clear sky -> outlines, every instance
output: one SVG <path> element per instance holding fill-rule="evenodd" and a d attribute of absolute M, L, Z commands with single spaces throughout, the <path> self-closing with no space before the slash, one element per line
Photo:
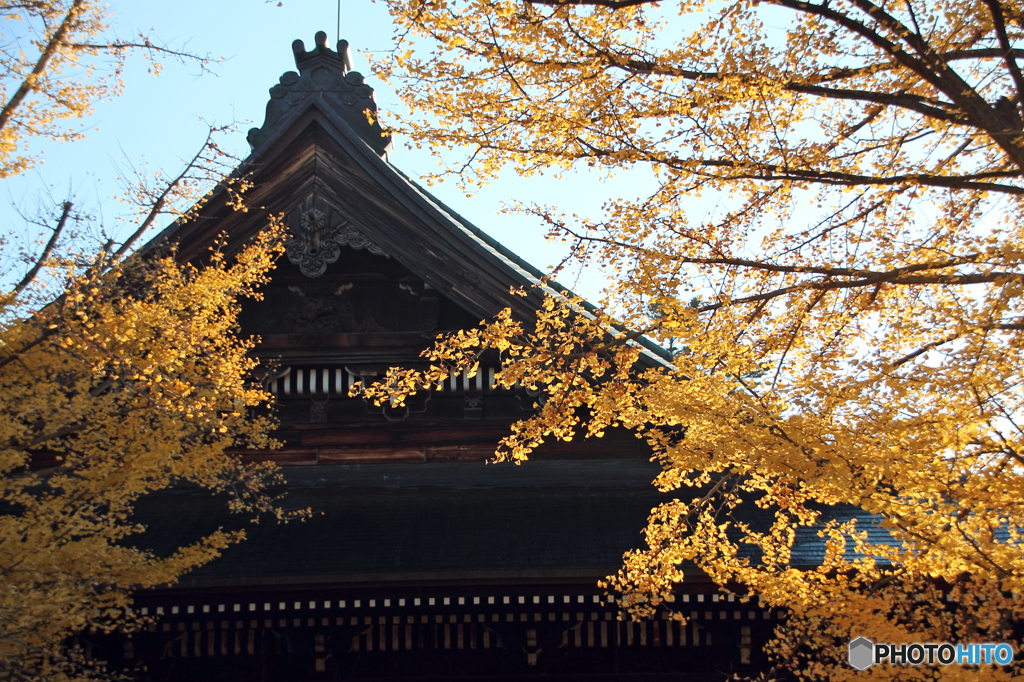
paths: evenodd
<path fill-rule="evenodd" d="M 241 121 L 241 132 L 230 141 L 231 150 L 243 156 L 249 151 L 244 136 L 249 127 L 262 125 L 269 89 L 283 72 L 295 69 L 290 44 L 299 37 L 311 48 L 316 31 L 327 31 L 329 46 L 337 42 L 337 0 L 285 0 L 283 7 L 257 0 L 126 0 L 110 2 L 116 34 L 126 38 L 137 30 L 150 30 L 170 45 L 226 58 L 209 74 L 197 77 L 197 67 L 166 61 L 161 76 L 148 75 L 143 59 L 132 60 L 125 75 L 125 93 L 120 98 L 100 103 L 84 125 L 87 139 L 71 144 L 41 144 L 43 163 L 28 175 L 5 182 L 3 204 L 17 203 L 30 213 L 42 187 L 49 185 L 55 198 L 62 199 L 72 186 L 81 202 L 91 201 L 107 226 L 113 226 L 120 208 L 115 196 L 120 192 L 117 168 L 144 158 L 149 167 L 176 172 L 182 159 L 191 155 L 205 137 L 206 126 L 200 119 L 218 123 Z M 531 218 L 498 214 L 502 202 L 511 198 L 555 204 L 567 212 L 594 213 L 608 191 L 635 196 L 644 193 L 643 181 L 625 179 L 608 182 L 594 176 L 520 179 L 510 172 L 469 199 L 451 180 L 429 189 L 443 201 L 537 267 L 545 269 L 560 259 L 564 247 L 544 242 L 544 228 Z M 401 106 L 395 93 L 374 76 L 363 52 L 381 52 L 391 47 L 392 25 L 385 8 L 368 0 L 342 0 L 340 34 L 353 46 L 354 68 L 368 78 L 383 112 Z M 413 178 L 437 169 L 437 163 L 427 152 L 410 149 L 398 138 L 390 161 Z M 596 297 L 601 280 L 597 273 L 584 273 L 580 281 L 575 271 L 559 276 L 559 280 L 590 298 Z M 8 207 L 0 209 L 0 217 L 11 230 L 21 219 Z"/>

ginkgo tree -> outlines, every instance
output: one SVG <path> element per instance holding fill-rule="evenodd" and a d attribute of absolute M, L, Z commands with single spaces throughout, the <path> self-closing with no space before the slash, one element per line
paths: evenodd
<path fill-rule="evenodd" d="M 88 233 L 88 217 L 68 199 L 34 222 L 48 227 L 49 234 L 25 260 L 8 259 L 0 296 L 0 678 L 14 680 L 115 679 L 126 674 L 83 659 L 67 642 L 71 635 L 88 630 L 138 627 L 142 621 L 130 611 L 133 590 L 169 584 L 244 537 L 244 531 L 218 531 L 166 556 L 157 556 L 135 542 L 144 529 L 132 520 L 136 502 L 147 494 L 183 482 L 220 494 L 235 511 L 291 518 L 266 489 L 280 479 L 274 466 L 244 464 L 226 452 L 231 448 L 274 446 L 267 435 L 273 421 L 253 414 L 271 398 L 254 378 L 253 341 L 237 337 L 239 298 L 254 295 L 281 252 L 281 226 L 272 218 L 265 232 L 230 258 L 213 250 L 201 265 L 179 264 L 170 249 L 152 248 L 143 254 L 132 252 L 152 227 L 197 209 L 217 183 L 240 210 L 245 177 L 225 177 L 239 162 L 219 149 L 214 128 L 195 155 L 175 174 L 141 178 L 124 196 L 138 213 L 127 222 L 127 234 L 92 242 L 74 236 Z M 0 178 L 19 173 L 41 160 L 30 143 L 33 135 L 70 143 L 81 134 L 75 123 L 100 99 L 120 93 L 119 72 L 130 52 L 184 59 L 206 67 L 206 58 L 157 46 L 143 34 L 136 43 L 108 39 L 108 10 L 92 0 L 0 1 L 0 101 Z"/>
<path fill-rule="evenodd" d="M 4 22 L 0 45 L 0 179 L 22 173 L 39 161 L 30 144 L 38 138 L 67 142 L 82 138 L 81 119 L 90 114 L 95 103 L 124 92 L 121 77 L 126 58 L 136 53 L 150 61 L 150 70 L 159 74 L 162 59 L 170 58 L 196 67 L 203 73 L 213 61 L 210 56 L 179 50 L 160 41 L 144 31 L 128 40 L 111 34 L 112 14 L 104 4 L 91 0 L 0 0 L 0 17 Z"/>
<path fill-rule="evenodd" d="M 413 113 L 397 123 L 415 142 L 435 148 L 467 183 L 486 182 L 508 166 L 525 175 L 586 167 L 648 178 L 640 199 L 611 197 L 588 216 L 566 217 L 550 206 L 520 206 L 573 246 L 573 256 L 615 275 L 599 313 L 585 315 L 579 302 L 553 296 L 533 328 L 507 316 L 438 343 L 428 373 L 397 370 L 367 393 L 379 399 L 415 392 L 455 364 L 472 367 L 482 352 L 501 352 L 505 364 L 496 381 L 532 386 L 548 396 L 534 417 L 514 427 L 498 456 L 522 458 L 547 437 L 600 436 L 608 426 L 625 426 L 651 442 L 665 470 L 655 483 L 678 499 L 651 512 L 645 548 L 626 554 L 623 569 L 608 581 L 638 616 L 664 605 L 691 562 L 722 585 L 792 614 L 768 647 L 778 663 L 772 674 L 810 679 L 1012 678 L 1017 668 L 877 666 L 858 674 L 845 664 L 846 643 L 860 634 L 881 642 L 1018 641 L 1024 585 L 1024 408 L 1021 383 L 1024 366 L 1024 205 L 1024 4 L 1000 0 L 783 0 L 706 2 L 631 0 L 389 0 L 399 43 L 376 66 L 396 81 Z M 638 371 L 630 335 L 616 329 L 632 329 L 682 349 L 669 368 Z M 819 533 L 824 549 L 815 566 L 793 560 L 794 542 Z M 889 532 L 867 535 L 864 517 Z"/>

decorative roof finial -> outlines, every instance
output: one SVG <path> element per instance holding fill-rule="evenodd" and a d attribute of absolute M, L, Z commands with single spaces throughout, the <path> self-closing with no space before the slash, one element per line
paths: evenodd
<path fill-rule="evenodd" d="M 310 99 L 316 98 L 327 104 L 372 148 L 383 157 L 392 149 L 391 136 L 385 134 L 377 119 L 377 107 L 372 88 L 366 84 L 361 74 L 352 70 L 352 63 L 348 40 L 338 40 L 336 52 L 327 47 L 327 34 L 321 31 L 315 34 L 315 47 L 307 53 L 303 40 L 294 40 L 292 47 L 298 73 L 290 71 L 281 76 L 279 84 L 270 89 L 271 98 L 267 105 L 265 122 L 262 127 L 249 129 L 248 142 L 255 149 L 268 140 L 283 118 L 292 110 L 305 106 Z"/>
<path fill-rule="evenodd" d="M 306 52 L 304 42 L 300 39 L 295 40 L 292 45 L 296 66 L 300 73 L 305 73 L 311 71 L 321 62 L 340 61 L 343 75 L 352 70 L 351 54 L 349 48 L 348 40 L 339 40 L 337 44 L 337 52 L 330 50 L 327 46 L 327 34 L 321 30 L 314 35 L 315 45 L 313 50 Z"/>

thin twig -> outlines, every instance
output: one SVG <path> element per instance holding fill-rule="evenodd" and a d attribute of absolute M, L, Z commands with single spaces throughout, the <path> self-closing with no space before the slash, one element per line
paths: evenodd
<path fill-rule="evenodd" d="M 41 269 L 49 259 L 49 257 L 52 252 L 64 229 L 72 207 L 72 202 L 66 200 L 63 205 L 63 210 L 57 225 L 54 229 L 52 234 L 43 251 L 36 260 L 32 268 L 26 274 L 14 289 L 14 294 L 19 295 L 32 283 Z"/>

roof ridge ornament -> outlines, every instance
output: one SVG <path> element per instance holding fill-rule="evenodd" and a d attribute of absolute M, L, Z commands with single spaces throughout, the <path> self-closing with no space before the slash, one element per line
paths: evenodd
<path fill-rule="evenodd" d="M 377 108 L 373 90 L 360 73 L 353 71 L 348 40 L 338 40 L 336 52 L 327 47 L 327 34 L 321 31 L 315 34 L 315 47 L 307 52 L 302 39 L 293 41 L 292 48 L 298 74 L 292 70 L 281 75 L 278 84 L 271 88 L 263 126 L 249 130 L 248 141 L 254 149 L 269 139 L 285 116 L 291 111 L 305 105 L 310 99 L 318 99 L 327 104 L 372 148 L 384 158 L 392 149 L 391 138 L 380 125 L 376 114 Z"/>
<path fill-rule="evenodd" d="M 307 52 L 303 41 L 299 38 L 292 42 L 292 47 L 296 66 L 302 74 L 311 71 L 321 62 L 328 63 L 339 60 L 343 76 L 353 69 L 348 40 L 338 40 L 336 53 L 326 46 L 327 36 L 325 32 L 319 31 L 314 35 L 315 45 L 314 49 Z"/>
<path fill-rule="evenodd" d="M 294 235 L 285 241 L 286 255 L 289 261 L 297 265 L 305 276 L 315 278 L 324 274 L 328 265 L 334 263 L 339 258 L 342 245 L 358 250 L 365 249 L 373 254 L 390 258 L 389 254 L 364 235 L 337 211 L 316 194 L 310 194 L 288 221 Z"/>

